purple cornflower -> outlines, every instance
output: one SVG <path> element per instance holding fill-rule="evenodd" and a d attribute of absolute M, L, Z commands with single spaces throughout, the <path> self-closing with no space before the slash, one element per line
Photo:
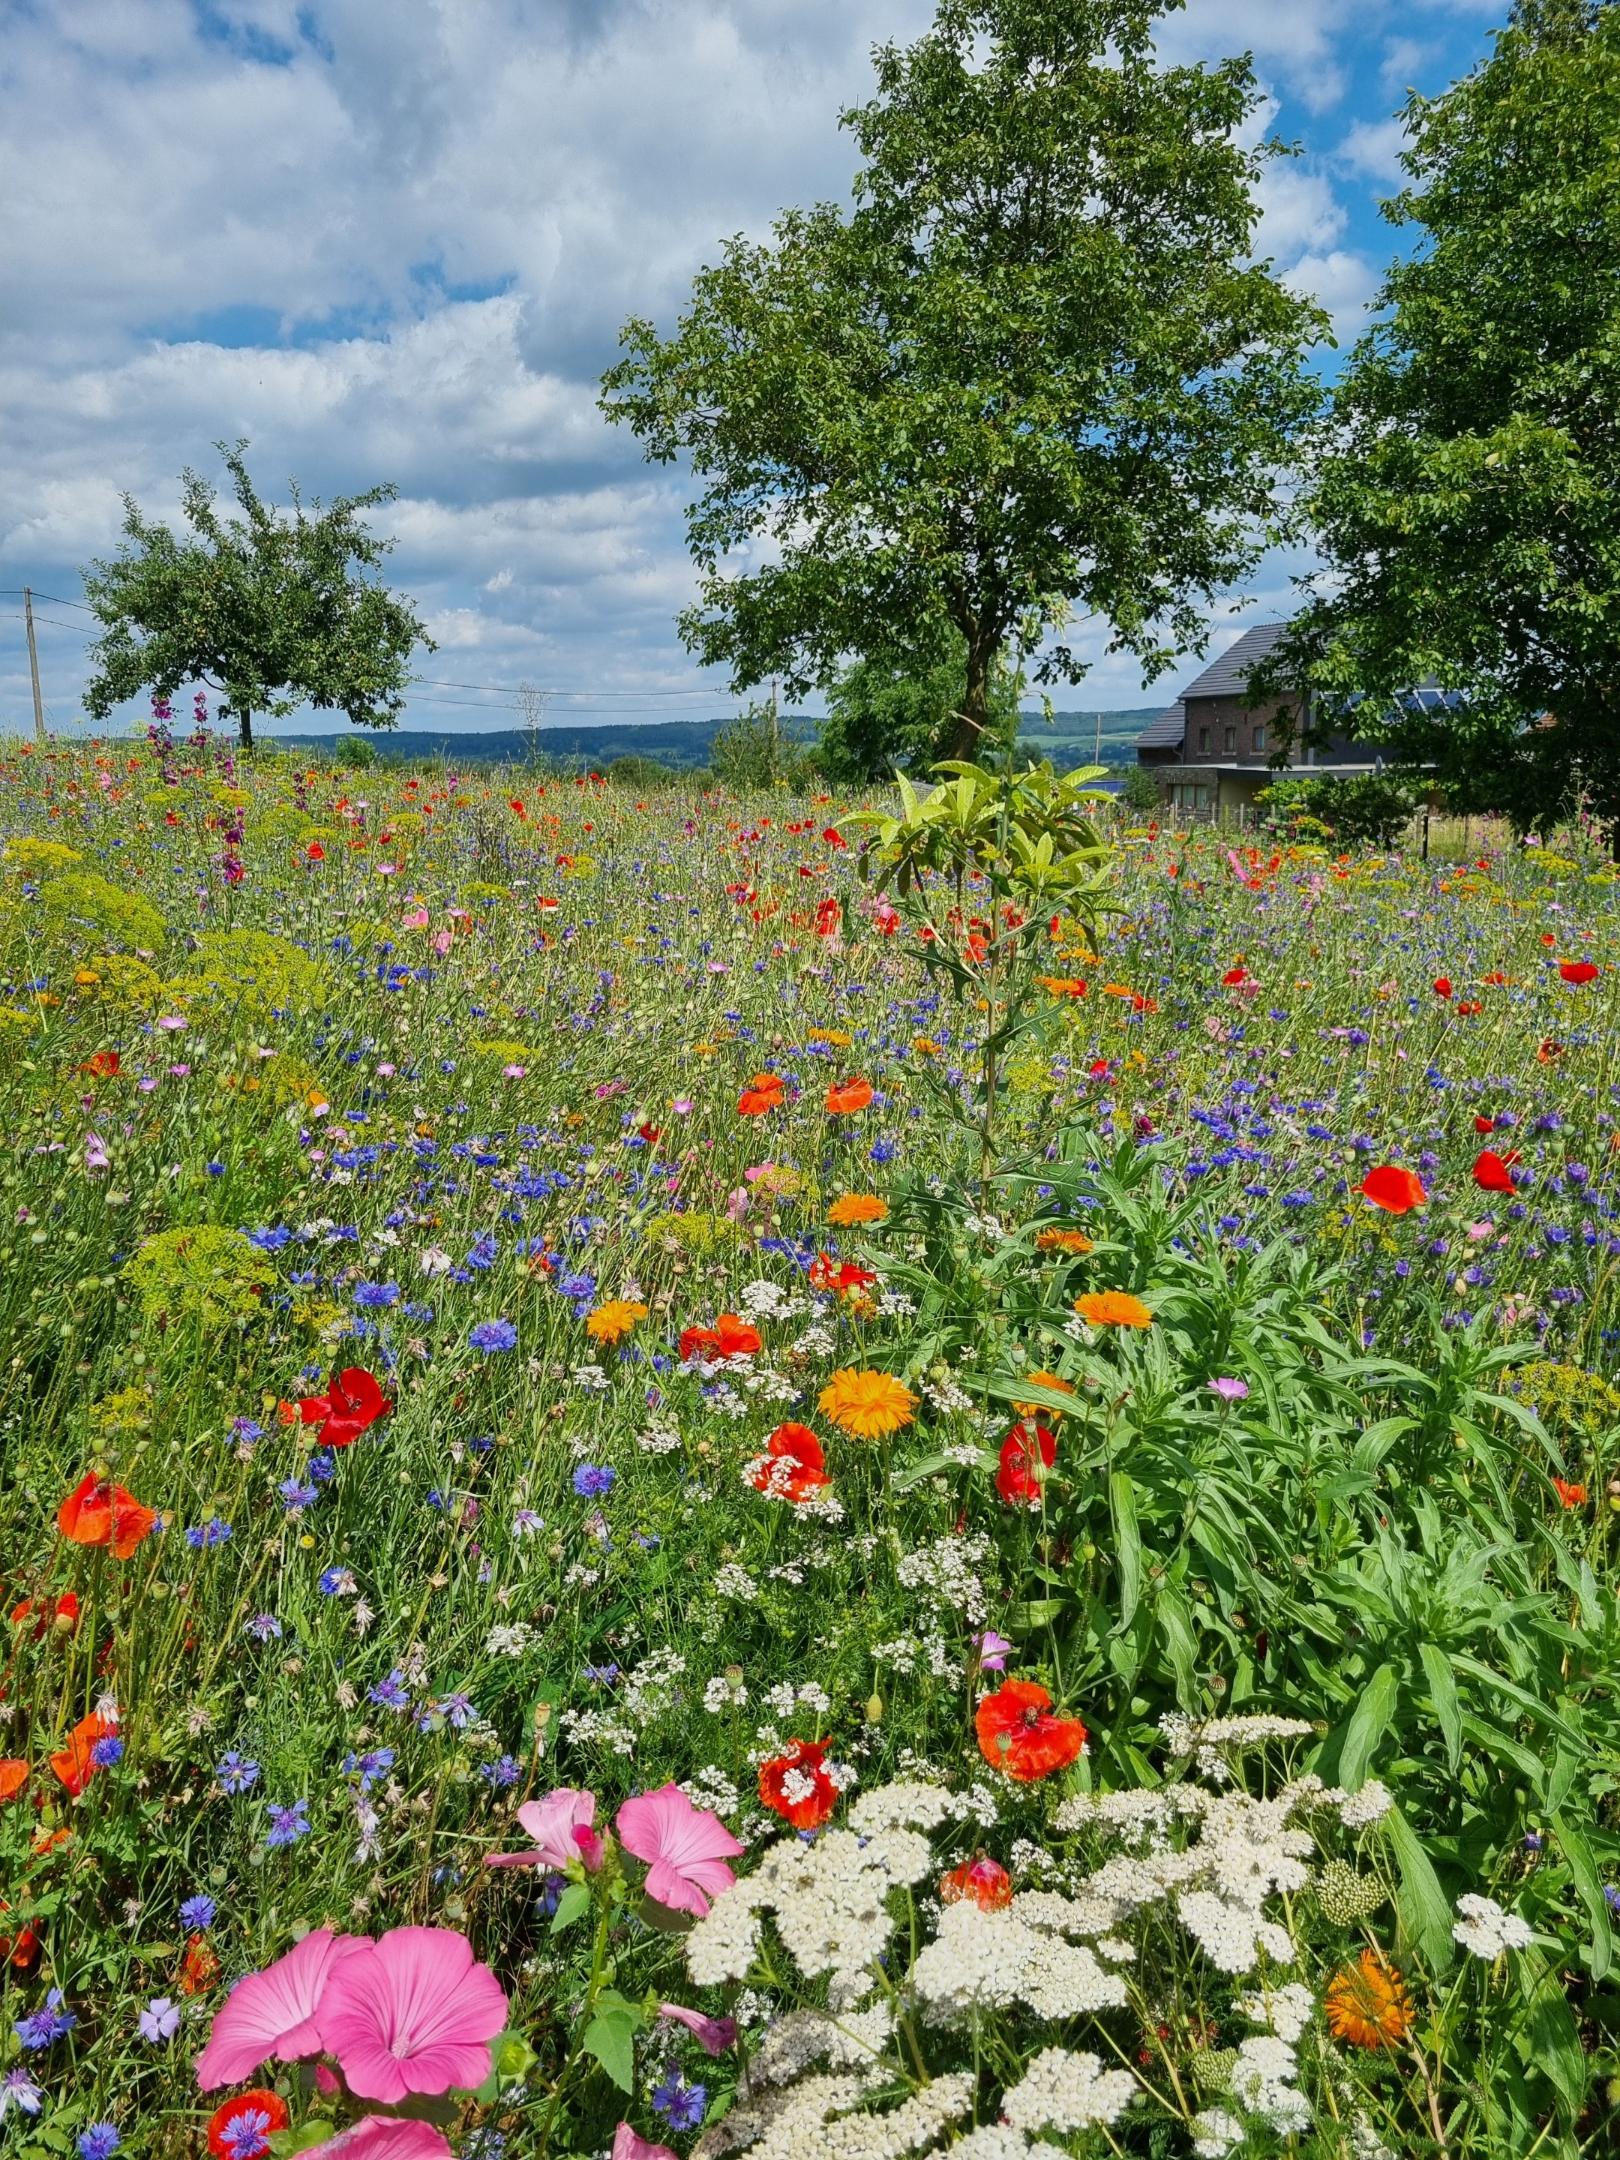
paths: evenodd
<path fill-rule="evenodd" d="M 282 1623 L 275 1615 L 262 1613 L 257 1615 L 246 1624 L 246 1631 L 256 1640 L 260 1642 L 281 1638 L 283 1632 Z"/>
<path fill-rule="evenodd" d="M 599 1498 L 609 1493 L 616 1481 L 617 1472 L 612 1466 L 581 1463 L 573 1472 L 573 1489 L 578 1496 L 589 1498 Z"/>
<path fill-rule="evenodd" d="M 664 2117 L 671 2130 L 684 2131 L 696 2128 L 702 2122 L 706 2106 L 706 2088 L 700 2084 L 688 2084 L 679 2068 L 672 2063 L 666 2067 L 663 2080 L 650 2094 L 653 2109 Z"/>
<path fill-rule="evenodd" d="M 31 2117 L 40 2113 L 44 2097 L 43 2090 L 26 2070 L 17 2065 L 0 2080 L 0 2120 L 13 2104 Z"/>
<path fill-rule="evenodd" d="M 402 1671 L 398 1668 L 393 1668 L 384 1680 L 373 1685 L 368 1692 L 368 1700 L 375 1705 L 402 1711 L 409 1707 L 409 1696 Z"/>
<path fill-rule="evenodd" d="M 1247 1383 L 1237 1377 L 1216 1377 L 1207 1383 L 1209 1390 L 1214 1393 L 1225 1403 L 1232 1404 L 1246 1399 L 1250 1391 Z"/>
<path fill-rule="evenodd" d="M 74 2028 L 77 2022 L 76 2014 L 61 2008 L 63 1994 L 61 1989 L 52 1987 L 48 1992 L 44 2004 L 15 2024 L 14 2029 L 24 2049 L 32 2051 L 47 2047 Z"/>
<path fill-rule="evenodd" d="M 270 1825 L 266 1838 L 266 1846 L 273 1849 L 289 1846 L 310 1832 L 311 1826 L 307 1818 L 308 1804 L 307 1800 L 298 1800 L 286 1806 L 270 1804 Z"/>
<path fill-rule="evenodd" d="M 216 1776 L 228 1794 L 238 1795 L 250 1789 L 258 1780 L 260 1769 L 257 1763 L 245 1758 L 238 1751 L 232 1750 L 226 1753 L 216 1767 Z"/>

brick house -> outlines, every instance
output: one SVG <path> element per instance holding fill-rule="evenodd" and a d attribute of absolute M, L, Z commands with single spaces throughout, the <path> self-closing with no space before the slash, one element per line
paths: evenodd
<path fill-rule="evenodd" d="M 1169 807 L 1221 813 L 1251 804 L 1259 790 L 1278 774 L 1277 702 L 1251 706 L 1244 697 L 1249 670 L 1273 647 L 1286 625 L 1272 622 L 1251 627 L 1189 683 L 1174 702 L 1137 738 L 1137 763 L 1159 774 L 1162 796 Z M 1332 734 L 1323 744 L 1295 748 L 1296 760 L 1279 769 L 1346 776 L 1377 770 L 1380 760 L 1342 734 Z M 1303 718 L 1310 718 L 1307 698 Z"/>

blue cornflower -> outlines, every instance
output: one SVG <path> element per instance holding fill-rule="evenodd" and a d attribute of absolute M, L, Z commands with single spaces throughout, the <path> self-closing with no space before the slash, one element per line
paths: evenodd
<path fill-rule="evenodd" d="M 307 1818 L 308 1801 L 298 1800 L 287 1806 L 270 1805 L 270 1826 L 266 1839 L 267 1846 L 273 1849 L 288 1846 L 310 1833 L 311 1826 Z"/>
<path fill-rule="evenodd" d="M 256 1640 L 260 1642 L 281 1638 L 283 1631 L 282 1623 L 274 1614 L 261 1613 L 246 1623 L 246 1631 Z"/>
<path fill-rule="evenodd" d="M 271 2150 L 270 2137 L 273 2125 L 269 2111 L 259 2107 L 238 2110 L 218 2134 L 219 2141 L 229 2160 L 259 2160 Z"/>
<path fill-rule="evenodd" d="M 182 1902 L 179 1909 L 179 1916 L 183 1926 L 192 1931 L 206 1931 L 213 1923 L 217 1910 L 216 1900 L 204 1893 L 196 1893 Z"/>
<path fill-rule="evenodd" d="M 91 1758 L 96 1767 L 104 1769 L 114 1767 L 121 1759 L 126 1749 L 122 1739 L 115 1735 L 107 1735 L 94 1742 L 91 1751 Z"/>
<path fill-rule="evenodd" d="M 25 2051 L 43 2049 L 74 2028 L 77 2022 L 76 2014 L 62 2009 L 63 1994 L 61 1989 L 52 1987 L 48 1992 L 44 2004 L 38 2009 L 28 2014 L 13 2027 Z"/>
<path fill-rule="evenodd" d="M 883 1165 L 893 1161 L 899 1151 L 897 1142 L 880 1136 L 873 1144 L 869 1152 L 869 1159 L 876 1164 Z"/>
<path fill-rule="evenodd" d="M 380 1309 L 391 1306 L 399 1300 L 401 1293 L 398 1285 L 394 1283 L 362 1283 L 355 1286 L 353 1294 L 355 1303 L 363 1308 Z"/>
<path fill-rule="evenodd" d="M 255 1762 L 245 1758 L 236 1750 L 226 1752 L 216 1767 L 216 1776 L 226 1792 L 234 1796 L 247 1791 L 256 1783 L 260 1774 L 260 1766 Z"/>
<path fill-rule="evenodd" d="M 381 1746 L 357 1757 L 352 1751 L 345 1757 L 342 1766 L 345 1775 L 358 1776 L 360 1792 L 366 1792 L 391 1769 L 395 1760 L 395 1749 Z"/>
<path fill-rule="evenodd" d="M 485 1270 L 493 1265 L 498 1255 L 498 1241 L 492 1233 L 483 1233 L 476 1239 L 466 1255 L 465 1265 Z"/>
<path fill-rule="evenodd" d="M 333 1451 L 322 1449 L 311 1454 L 307 1466 L 309 1476 L 316 1484 L 329 1483 L 335 1474 L 336 1461 Z"/>
<path fill-rule="evenodd" d="M 77 2138 L 77 2148 L 82 2160 L 108 2160 L 121 2149 L 121 2138 L 116 2126 L 109 2121 L 90 2124 Z"/>
<path fill-rule="evenodd" d="M 297 1511 L 314 1504 L 319 1496 L 319 1487 L 313 1483 L 304 1484 L 292 1477 L 281 1482 L 278 1489 L 286 1507 L 290 1510 Z"/>
<path fill-rule="evenodd" d="M 488 1783 L 498 1789 L 504 1789 L 518 1782 L 522 1775 L 522 1764 L 510 1754 L 503 1754 L 496 1762 L 481 1764 L 479 1774 Z"/>
<path fill-rule="evenodd" d="M 228 1522 L 216 1515 L 203 1525 L 188 1527 L 185 1533 L 186 1543 L 194 1549 L 210 1548 L 226 1542 L 232 1536 L 232 1528 Z"/>
<path fill-rule="evenodd" d="M 318 1587 L 322 1594 L 329 1596 L 355 1594 L 357 1585 L 351 1570 L 340 1566 L 332 1566 L 322 1571 L 318 1579 Z"/>
<path fill-rule="evenodd" d="M 231 1430 L 239 1441 L 251 1444 L 262 1438 L 264 1434 L 264 1427 L 252 1419 L 241 1415 L 231 1420 Z"/>
<path fill-rule="evenodd" d="M 516 1346 L 517 1330 L 510 1321 L 502 1318 L 479 1323 L 472 1328 L 468 1338 L 470 1346 L 487 1354 L 508 1351 Z"/>
<path fill-rule="evenodd" d="M 678 2066 L 671 2064 L 666 2067 L 663 2080 L 651 2093 L 650 2098 L 655 2111 L 662 2115 L 672 2130 L 684 2131 L 696 2128 L 702 2122 L 706 2107 L 706 2088 L 700 2084 L 688 2084 Z"/>
<path fill-rule="evenodd" d="M 368 1700 L 375 1705 L 401 1710 L 409 1706 L 409 1696 L 402 1671 L 395 1667 L 383 1680 L 373 1685 L 368 1692 Z"/>
<path fill-rule="evenodd" d="M 588 1498 L 603 1497 L 611 1491 L 616 1481 L 617 1472 L 612 1466 L 580 1463 L 573 1472 L 573 1488 L 577 1495 Z"/>
<path fill-rule="evenodd" d="M 160 1996 L 149 2001 L 139 2014 L 138 2027 L 142 2038 L 151 2044 L 160 2044 L 173 2036 L 180 2024 L 180 2009 L 166 1996 Z"/>

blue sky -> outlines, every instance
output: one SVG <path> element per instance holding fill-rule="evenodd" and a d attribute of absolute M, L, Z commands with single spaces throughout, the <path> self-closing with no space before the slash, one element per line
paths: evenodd
<path fill-rule="evenodd" d="M 671 327 L 694 270 L 734 231 L 762 237 L 781 207 L 845 195 L 854 159 L 835 114 L 869 92 L 871 45 L 926 28 L 928 0 L 138 0 L 10 0 L 0 62 L 0 139 L 8 179 L 0 381 L 0 729 L 32 724 L 17 587 L 35 587 L 49 719 L 71 728 L 85 671 L 80 566 L 116 546 L 123 490 L 157 513 L 175 505 L 183 466 L 212 470 L 215 439 L 249 436 L 254 474 L 273 495 L 290 474 L 312 495 L 395 481 L 393 579 L 414 596 L 441 648 L 422 657 L 405 725 L 456 729 L 511 724 L 517 683 L 542 686 L 558 719 L 707 717 L 736 703 L 681 650 L 673 620 L 693 589 L 681 530 L 683 476 L 642 465 L 631 438 L 595 412 L 596 381 L 632 311 Z M 1276 132 L 1302 152 L 1268 172 L 1261 248 L 1351 336 L 1397 239 L 1376 207 L 1397 180 L 1398 110 L 1409 87 L 1433 94 L 1483 55 L 1507 0 L 1192 0 L 1165 21 L 1160 44 L 1177 59 L 1252 50 Z M 1097 664 L 1058 704 L 1086 708 L 1163 701 L 1177 678 L 1147 687 L 1098 631 L 1073 642 Z M 1245 623 L 1285 611 L 1293 562 L 1272 558 L 1214 629 L 1212 651 Z"/>

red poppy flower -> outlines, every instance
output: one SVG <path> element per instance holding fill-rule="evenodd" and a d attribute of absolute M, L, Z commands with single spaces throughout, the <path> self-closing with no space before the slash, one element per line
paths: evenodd
<path fill-rule="evenodd" d="M 289 2126 L 290 2114 L 285 2101 L 270 2088 L 255 2088 L 228 2099 L 212 2114 L 207 2127 L 207 2147 L 214 2160 L 259 2160 L 271 2151 L 270 2135 Z"/>
<path fill-rule="evenodd" d="M 1382 1165 L 1370 1171 L 1359 1188 L 1362 1195 L 1373 1206 L 1393 1214 L 1402 1214 L 1427 1203 L 1428 1193 L 1415 1172 L 1392 1165 Z"/>
<path fill-rule="evenodd" d="M 33 1964 L 40 1947 L 38 1934 L 32 1925 L 24 1924 L 14 1937 L 0 1930 L 0 1966 L 9 1962 L 14 1970 L 25 1971 Z M 0 1899 L 0 1916 L 11 1910 L 4 1899 Z"/>
<path fill-rule="evenodd" d="M 301 1399 L 296 1405 L 282 1405 L 282 1418 L 289 1423 L 295 1415 L 302 1423 L 320 1426 L 319 1439 L 324 1446 L 347 1447 L 394 1407 L 391 1399 L 384 1396 L 379 1381 L 365 1368 L 347 1368 L 335 1374 L 327 1396 Z"/>
<path fill-rule="evenodd" d="M 1552 1481 L 1562 1506 L 1565 1510 L 1585 1507 L 1589 1497 L 1587 1484 L 1580 1482 L 1571 1482 L 1555 1476 Z"/>
<path fill-rule="evenodd" d="M 114 1050 L 101 1050 L 93 1054 L 90 1059 L 79 1066 L 78 1071 L 94 1078 L 109 1078 L 118 1076 L 121 1066 L 121 1054 Z"/>
<path fill-rule="evenodd" d="M 842 928 L 842 909 L 840 900 L 835 895 L 828 895 L 818 904 L 815 921 L 816 935 L 825 938 L 837 936 Z"/>
<path fill-rule="evenodd" d="M 1010 1430 L 1001 1447 L 999 1465 L 995 1481 L 998 1494 L 1007 1505 L 1037 1507 L 1041 1504 L 1042 1487 L 1039 1466 L 1051 1467 L 1055 1462 L 1056 1438 L 1044 1424 L 1020 1422 Z"/>
<path fill-rule="evenodd" d="M 1236 986 L 1241 985 L 1250 980 L 1248 972 L 1244 966 L 1238 965 L 1230 968 L 1222 975 L 1222 986 Z"/>
<path fill-rule="evenodd" d="M 786 1753 L 759 1766 L 758 1789 L 762 1804 L 800 1830 L 818 1828 L 830 1818 L 839 1799 L 839 1788 L 823 1767 L 827 1751 L 826 1743 L 804 1741 L 792 1738 Z"/>
<path fill-rule="evenodd" d="M 1509 1165 L 1518 1158 L 1516 1150 L 1505 1158 L 1492 1150 L 1486 1149 L 1479 1153 L 1473 1166 L 1473 1178 L 1480 1190 L 1512 1195 L 1516 1189 Z"/>
<path fill-rule="evenodd" d="M 326 852 L 323 846 L 318 840 L 310 843 L 306 850 L 306 859 L 312 862 L 324 861 Z"/>
<path fill-rule="evenodd" d="M 1453 992 L 1453 986 L 1450 979 L 1442 976 L 1434 980 L 1432 984 L 1432 990 L 1437 997 L 1443 1000 L 1449 1000 Z"/>
<path fill-rule="evenodd" d="M 804 1425 L 790 1420 L 773 1430 L 766 1444 L 766 1453 L 748 1466 L 749 1481 L 758 1492 L 775 1494 L 797 1505 L 808 1499 L 813 1492 L 829 1484 L 822 1445 L 813 1431 Z"/>
<path fill-rule="evenodd" d="M 25 1759 L 0 1758 L 0 1804 L 10 1800 L 22 1791 L 30 1774 L 30 1766 Z"/>
<path fill-rule="evenodd" d="M 188 1938 L 180 1973 L 179 1984 L 183 1993 L 192 1996 L 208 1992 L 218 1980 L 221 1969 L 219 1957 L 203 1933 L 194 1931 Z"/>
<path fill-rule="evenodd" d="M 878 1280 L 876 1272 L 862 1268 L 852 1262 L 839 1262 L 823 1251 L 811 1266 L 808 1277 L 811 1287 L 843 1294 L 863 1290 Z"/>
<path fill-rule="evenodd" d="M 759 1331 L 735 1315 L 722 1313 L 712 1328 L 696 1326 L 685 1329 L 679 1339 L 679 1352 L 682 1363 L 700 1355 L 708 1362 L 757 1354 L 763 1345 Z"/>
<path fill-rule="evenodd" d="M 1495 1128 L 1494 1118 L 1482 1115 L 1476 1114 L 1473 1121 L 1475 1134 L 1483 1135 L 1492 1132 Z"/>
<path fill-rule="evenodd" d="M 1536 1052 L 1539 1063 L 1549 1064 L 1564 1054 L 1564 1044 L 1554 1039 L 1543 1039 Z"/>
<path fill-rule="evenodd" d="M 847 850 L 848 843 L 835 827 L 829 827 L 823 831 L 821 836 L 825 844 L 835 850 Z"/>
<path fill-rule="evenodd" d="M 852 1077 L 830 1086 L 826 1093 L 825 1104 L 828 1114 L 841 1115 L 855 1114 L 867 1108 L 873 1101 L 874 1091 L 869 1081 L 860 1077 Z"/>
<path fill-rule="evenodd" d="M 1559 975 L 1564 982 L 1574 985 L 1585 985 L 1595 980 L 1601 971 L 1597 965 L 1588 961 L 1567 961 L 1559 962 Z"/>
<path fill-rule="evenodd" d="M 983 1911 L 1004 1910 L 1011 1902 L 1013 1894 L 1011 1878 L 1007 1870 L 992 1858 L 982 1855 L 948 1872 L 939 1881 L 939 1894 L 942 1902 L 949 1903 L 971 1900 Z"/>
<path fill-rule="evenodd" d="M 1013 1678 L 980 1701 L 974 1721 L 982 1758 L 1017 1782 L 1035 1782 L 1073 1763 L 1084 1749 L 1088 1731 L 1080 1720 L 1051 1715 L 1051 1698 L 1045 1689 L 1033 1682 Z"/>
<path fill-rule="evenodd" d="M 13 1608 L 9 1617 L 13 1626 L 23 1626 L 32 1620 L 32 1640 L 39 1641 L 52 1627 L 60 1634 L 70 1634 L 76 1630 L 80 1609 L 78 1596 L 70 1590 L 55 1598 L 33 1599 L 24 1600 Z"/>
<path fill-rule="evenodd" d="M 102 1717 L 99 1712 L 91 1712 L 76 1723 L 69 1734 L 65 1747 L 49 1756 L 50 1767 L 69 1794 L 76 1797 L 81 1794 L 99 1766 L 95 1764 L 93 1751 L 97 1742 L 116 1735 L 116 1724 Z"/>
<path fill-rule="evenodd" d="M 785 1095 L 785 1084 L 781 1078 L 773 1073 L 765 1072 L 756 1075 L 749 1081 L 738 1100 L 737 1111 L 739 1115 L 749 1116 L 763 1115 L 781 1105 Z"/>
<path fill-rule="evenodd" d="M 73 1543 L 89 1547 L 111 1546 L 117 1559 L 128 1559 L 157 1522 L 156 1512 L 141 1505 L 124 1487 L 89 1473 L 60 1506 L 57 1519 L 58 1530 Z"/>

